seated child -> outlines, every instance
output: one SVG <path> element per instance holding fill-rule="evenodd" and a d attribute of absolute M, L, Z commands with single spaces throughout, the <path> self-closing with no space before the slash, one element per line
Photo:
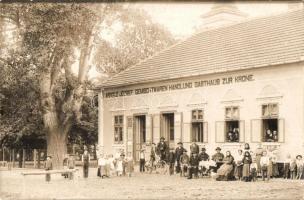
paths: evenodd
<path fill-rule="evenodd" d="M 180 175 L 181 177 L 185 177 L 188 170 L 189 162 L 190 159 L 188 155 L 187 154 L 187 150 L 184 150 L 183 154 L 181 156 L 180 161 L 181 171 Z"/>

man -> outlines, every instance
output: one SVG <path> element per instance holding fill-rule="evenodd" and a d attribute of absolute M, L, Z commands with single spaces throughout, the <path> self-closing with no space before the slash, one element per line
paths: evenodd
<path fill-rule="evenodd" d="M 196 143 L 196 142 L 195 138 L 190 146 L 190 153 L 193 154 L 197 154 L 198 156 L 199 152 L 199 147 Z"/>
<path fill-rule="evenodd" d="M 45 163 L 45 169 L 46 171 L 51 170 L 53 169 L 52 162 L 52 156 L 48 155 L 50 156 L 47 156 L 47 159 Z M 48 174 L 46 174 L 46 181 L 49 182 L 50 182 L 51 178 L 51 176 L 48 172 Z"/>
<path fill-rule="evenodd" d="M 206 148 L 204 146 L 201 150 L 201 153 L 199 155 L 199 161 L 208 161 L 209 160 L 209 156 L 206 152 Z"/>
<path fill-rule="evenodd" d="M 74 155 L 73 154 L 69 154 L 68 160 L 67 161 L 67 165 L 68 169 L 74 169 L 75 167 L 75 162 Z M 73 178 L 73 172 L 69 172 L 71 173 L 68 173 L 68 177 L 71 181 Z"/>
<path fill-rule="evenodd" d="M 84 151 L 84 154 L 82 156 L 83 170 L 83 174 L 84 178 L 88 178 L 89 168 L 90 156 L 86 148 Z"/>
<path fill-rule="evenodd" d="M 168 147 L 166 143 L 165 144 L 165 139 L 166 138 L 162 137 L 161 136 L 160 141 L 157 146 L 157 150 L 161 160 L 165 160 L 166 158 L 166 154 Z"/>
<path fill-rule="evenodd" d="M 183 148 L 183 144 L 182 142 L 178 142 L 178 146 L 175 151 L 175 155 L 177 164 L 176 169 L 176 173 L 180 173 L 181 170 L 180 165 L 180 157 L 184 154 L 182 153 L 186 150 Z"/>
<path fill-rule="evenodd" d="M 216 170 L 220 168 L 220 167 L 223 163 L 224 155 L 225 154 L 221 153 L 221 148 L 219 147 L 216 148 L 216 153 L 212 156 L 212 160 L 216 162 L 217 165 Z"/>
<path fill-rule="evenodd" d="M 198 155 L 196 153 L 192 153 L 190 157 L 189 165 L 191 166 L 189 168 L 188 179 L 192 179 L 193 173 L 195 176 L 195 178 L 198 178 L 198 170 L 199 162 Z"/>

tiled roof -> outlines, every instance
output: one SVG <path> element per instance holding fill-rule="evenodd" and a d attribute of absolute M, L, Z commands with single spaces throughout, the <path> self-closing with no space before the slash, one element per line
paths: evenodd
<path fill-rule="evenodd" d="M 225 27 L 203 31 L 141 62 L 110 78 L 105 82 L 100 85 L 105 88 L 121 86 L 172 79 L 236 70 L 276 65 L 280 64 L 298 62 L 304 60 L 304 9 L 269 17 L 259 18 Z"/>

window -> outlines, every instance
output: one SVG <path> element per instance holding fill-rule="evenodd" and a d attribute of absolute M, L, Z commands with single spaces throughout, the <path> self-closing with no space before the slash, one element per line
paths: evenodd
<path fill-rule="evenodd" d="M 204 142 L 204 131 L 203 114 L 203 110 L 196 109 L 198 110 L 192 110 L 192 133 L 191 135 L 192 141 L 200 142 Z"/>
<path fill-rule="evenodd" d="M 272 104 L 266 104 L 262 105 L 262 124 L 263 138 L 263 142 L 278 142 L 279 137 L 278 134 L 278 104 L 270 103 Z"/>
<path fill-rule="evenodd" d="M 122 143 L 123 141 L 123 115 L 118 115 L 120 116 L 114 116 L 114 142 L 117 143 Z"/>
<path fill-rule="evenodd" d="M 240 138 L 239 127 L 239 107 L 234 106 L 230 106 L 225 108 L 225 134 L 226 132 L 225 141 L 228 142 L 239 142 Z"/>

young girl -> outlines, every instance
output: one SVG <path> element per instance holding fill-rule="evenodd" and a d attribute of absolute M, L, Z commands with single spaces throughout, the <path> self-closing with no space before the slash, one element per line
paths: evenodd
<path fill-rule="evenodd" d="M 256 158 L 254 158 L 253 157 L 252 162 L 250 166 L 250 176 L 252 181 L 255 182 L 257 179 L 257 165 Z"/>
<path fill-rule="evenodd" d="M 246 182 L 251 181 L 249 180 L 250 174 L 250 164 L 252 163 L 252 159 L 250 154 L 247 150 L 244 154 L 243 161 L 242 159 L 243 164 L 243 168 L 242 172 L 243 176 L 243 180 Z"/>
<path fill-rule="evenodd" d="M 124 156 L 122 153 L 118 159 L 117 158 L 116 167 L 116 171 L 118 176 L 122 176 L 123 175 L 124 163 Z"/>
<path fill-rule="evenodd" d="M 265 181 L 265 177 L 267 177 L 268 182 L 270 178 L 270 173 L 268 173 L 268 171 L 270 163 L 270 159 L 267 154 L 267 151 L 264 151 L 263 153 L 260 161 L 262 173 L 262 177 L 263 181 Z"/>
<path fill-rule="evenodd" d="M 297 179 L 301 179 L 303 174 L 304 163 L 303 162 L 302 157 L 301 155 L 297 155 L 296 158 L 297 172 L 296 180 Z"/>

